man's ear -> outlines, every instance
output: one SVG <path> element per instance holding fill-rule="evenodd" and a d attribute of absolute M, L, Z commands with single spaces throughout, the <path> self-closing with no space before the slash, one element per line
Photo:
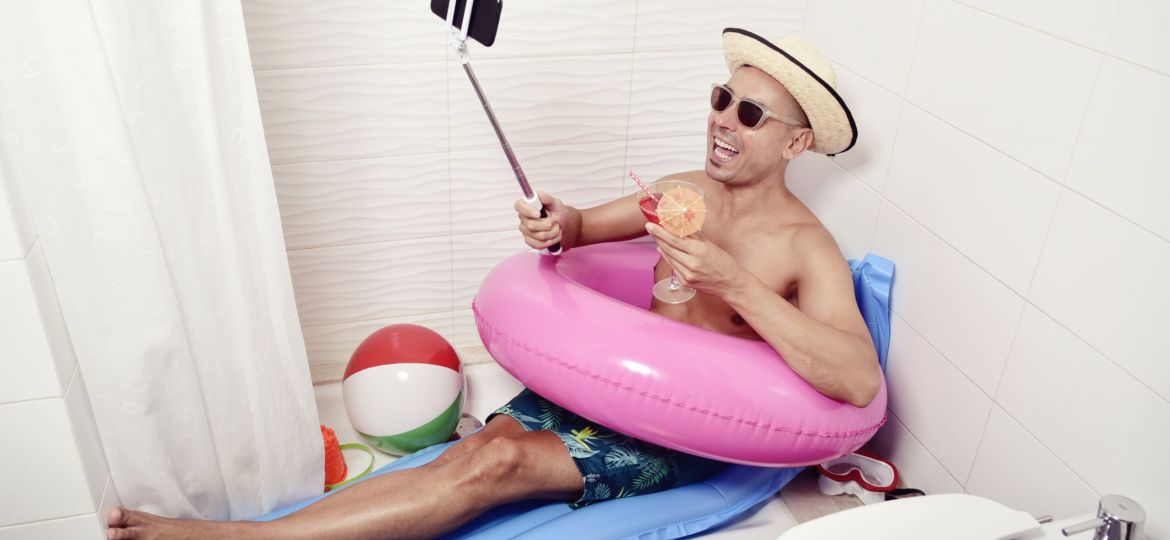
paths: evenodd
<path fill-rule="evenodd" d="M 798 156 L 811 146 L 813 142 L 813 131 L 809 128 L 802 128 L 795 128 L 797 131 L 783 150 L 782 154 L 785 159 L 790 161 Z"/>

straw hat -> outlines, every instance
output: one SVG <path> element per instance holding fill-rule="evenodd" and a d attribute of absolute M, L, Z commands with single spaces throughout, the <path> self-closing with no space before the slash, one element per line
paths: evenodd
<path fill-rule="evenodd" d="M 832 156 L 850 149 L 856 141 L 857 131 L 853 116 L 843 100 L 835 90 L 836 79 L 834 70 L 828 60 L 799 36 L 789 36 L 782 38 L 775 44 L 753 33 L 737 28 L 726 28 L 723 32 L 723 48 L 729 71 L 734 72 L 738 67 L 746 65 L 760 69 L 781 83 L 802 107 L 809 120 L 815 138 L 810 150 Z"/>

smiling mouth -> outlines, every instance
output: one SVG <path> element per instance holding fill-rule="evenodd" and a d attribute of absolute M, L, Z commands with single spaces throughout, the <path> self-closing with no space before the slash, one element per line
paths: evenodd
<path fill-rule="evenodd" d="M 729 161 L 739 155 L 740 151 L 733 146 L 715 137 L 713 137 L 712 151 L 715 157 L 722 161 Z"/>

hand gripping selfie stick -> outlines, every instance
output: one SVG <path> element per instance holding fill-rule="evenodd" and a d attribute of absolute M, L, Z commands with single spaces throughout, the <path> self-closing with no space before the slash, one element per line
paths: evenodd
<path fill-rule="evenodd" d="M 446 18 L 452 47 L 457 53 L 461 64 L 484 110 L 510 164 L 524 196 L 524 202 L 531 207 L 540 210 L 540 218 L 548 218 L 548 213 L 529 183 L 491 107 L 486 98 L 469 62 L 469 56 L 466 45 L 474 0 L 466 0 L 462 20 L 462 27 L 458 28 L 454 26 L 454 16 L 456 0 L 449 0 Z M 559 242 L 541 252 L 557 255 L 561 253 L 561 246 Z"/>

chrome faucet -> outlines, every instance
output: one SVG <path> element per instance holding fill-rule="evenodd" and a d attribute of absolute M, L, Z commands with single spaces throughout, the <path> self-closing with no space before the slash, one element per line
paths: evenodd
<path fill-rule="evenodd" d="M 1106 494 L 1100 500 L 1097 517 L 1093 519 L 1063 528 L 1062 533 L 1067 536 L 1095 529 L 1093 540 L 1141 540 L 1145 518 L 1145 511 L 1136 501 L 1120 495 Z"/>

